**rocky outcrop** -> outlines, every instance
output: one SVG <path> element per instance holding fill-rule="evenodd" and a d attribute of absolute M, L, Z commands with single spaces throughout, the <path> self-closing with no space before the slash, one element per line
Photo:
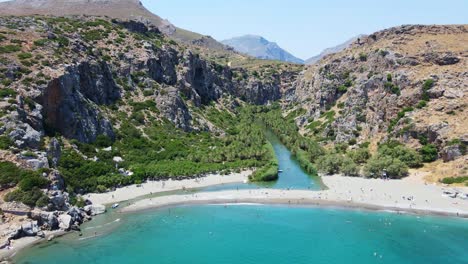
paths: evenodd
<path fill-rule="evenodd" d="M 190 50 L 184 53 L 182 61 L 183 61 L 182 69 L 179 73 L 179 83 L 181 91 L 194 101 L 196 105 L 206 104 L 210 102 L 219 99 L 224 94 L 233 94 L 233 89 L 230 77 L 230 71 L 223 66 L 213 65 L 204 60 L 199 55 L 193 54 Z"/>
<path fill-rule="evenodd" d="M 96 204 L 91 204 L 93 205 L 88 205 L 84 207 L 84 211 L 89 215 L 93 216 L 101 214 L 103 214 L 106 212 L 106 208 L 104 205 Z"/>
<path fill-rule="evenodd" d="M 56 210 L 60 211 L 64 211 L 68 210 L 69 206 L 69 197 L 68 193 L 61 191 L 51 191 L 51 193 L 49 196 L 50 200 L 49 209 L 51 211 Z M 57 179 L 55 185 L 59 185 L 62 184 L 62 180 L 61 178 L 60 180 L 61 176 L 58 181 Z M 53 174 L 52 178 L 53 177 L 57 177 L 57 174 Z M 57 189 L 59 189 L 58 186 Z"/>
<path fill-rule="evenodd" d="M 66 231 L 70 230 L 71 226 L 73 222 L 72 221 L 72 216 L 68 214 L 62 214 L 58 216 L 59 228 Z"/>
<path fill-rule="evenodd" d="M 182 98 L 181 98 L 177 89 L 173 87 L 168 87 L 158 92 L 155 99 L 158 109 L 160 109 L 163 114 L 167 119 L 178 127 L 186 131 L 191 131 L 191 123 L 192 117 L 185 103 Z"/>
<path fill-rule="evenodd" d="M 116 85 L 109 67 L 106 62 L 86 61 L 78 65 L 77 69 L 70 69 L 69 71 L 73 74 L 78 74 L 79 85 L 78 90 L 85 98 L 90 100 L 99 105 L 105 105 L 113 103 L 120 98 L 120 88 Z"/>
<path fill-rule="evenodd" d="M 59 194 L 54 192 L 57 191 L 62 191 L 65 189 L 65 185 L 64 180 L 59 171 L 55 170 L 53 170 L 48 174 L 48 178 L 50 182 L 50 186 L 49 189 L 53 191 L 53 194 L 51 195 L 55 196 Z M 63 204 L 64 203 L 60 202 L 61 205 L 58 207 L 62 207 Z"/>
<path fill-rule="evenodd" d="M 58 212 L 49 212 L 33 211 L 28 215 L 31 219 L 35 220 L 42 230 L 55 230 L 59 228 Z"/>
<path fill-rule="evenodd" d="M 178 54 L 174 49 L 168 48 L 170 49 L 164 49 L 160 51 L 156 54 L 156 58 L 152 58 L 147 61 L 147 66 L 150 77 L 157 82 L 169 85 L 175 85 L 177 81 L 177 77 L 176 66 L 179 63 Z"/>
<path fill-rule="evenodd" d="M 43 93 L 39 100 L 43 107 L 44 120 L 48 129 L 56 131 L 69 138 L 73 138 L 83 142 L 93 142 L 98 136 L 102 134 L 111 138 L 115 137 L 110 121 L 104 117 L 96 104 L 107 104 L 111 103 L 119 98 L 118 88 L 113 81 L 111 76 L 105 64 L 98 66 L 96 64 L 84 63 L 77 67 L 68 67 L 67 73 L 51 81 Z"/>
<path fill-rule="evenodd" d="M 304 114 L 296 118 L 296 123 L 304 129 L 305 133 L 333 143 L 361 143 L 366 141 L 396 139 L 417 148 L 421 147 L 419 140 L 426 137 L 428 143 L 436 145 L 439 150 L 443 150 L 450 138 L 459 137 L 463 127 L 464 119 L 459 118 L 466 103 L 463 97 L 467 90 L 468 76 L 462 66 L 467 54 L 456 45 L 456 39 L 465 38 L 468 33 L 467 26 L 427 26 L 413 25 L 393 28 L 377 32 L 354 43 L 346 50 L 326 57 L 316 64 L 311 66 L 298 77 L 296 88 L 289 90 L 287 99 L 304 110 Z M 447 152 L 455 154 L 450 147 Z"/>
<path fill-rule="evenodd" d="M 56 138 L 52 138 L 48 145 L 47 150 L 47 156 L 50 162 L 50 165 L 55 168 L 57 167 L 60 160 L 61 154 L 61 147 L 59 142 Z"/>

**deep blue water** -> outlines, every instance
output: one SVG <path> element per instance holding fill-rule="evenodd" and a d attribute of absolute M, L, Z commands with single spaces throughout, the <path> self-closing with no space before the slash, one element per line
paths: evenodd
<path fill-rule="evenodd" d="M 254 263 L 260 264 L 285 263 L 322 263 L 326 264 L 345 263 L 386 263 L 390 264 L 417 263 L 448 263 L 453 264 L 468 263 L 468 221 L 464 219 L 433 217 L 419 217 L 412 215 L 401 215 L 390 213 L 318 208 L 250 205 L 230 205 L 226 207 L 218 205 L 180 207 L 124 216 L 119 227 L 106 235 L 86 240 L 79 240 L 69 237 L 61 239 L 54 243 L 47 243 L 33 248 L 24 256 L 20 256 L 16 259 L 18 263 L 70 264 L 145 263 L 211 263 L 215 264 Z"/>

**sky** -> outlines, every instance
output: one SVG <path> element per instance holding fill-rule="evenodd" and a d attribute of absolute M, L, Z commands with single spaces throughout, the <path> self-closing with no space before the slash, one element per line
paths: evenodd
<path fill-rule="evenodd" d="M 382 29 L 405 24 L 468 24 L 468 0 L 386 0 L 382 1 L 372 0 L 328 0 L 324 1 L 308 0 L 236 0 L 232 1 L 212 0 L 142 0 L 143 4 L 154 13 L 168 20 L 177 26 L 189 30 L 211 36 L 218 40 L 249 34 L 260 35 L 271 41 L 276 42 L 282 47 L 299 58 L 306 59 L 318 54 L 324 49 L 342 43 L 351 38 L 360 34 L 369 34 Z"/>
<path fill-rule="evenodd" d="M 168 20 L 179 27 L 214 37 L 217 41 L 248 34 L 260 35 L 279 45 L 299 58 L 306 59 L 316 55 L 326 48 L 338 45 L 360 34 L 370 34 L 376 31 L 395 26 L 406 24 L 468 24 L 468 0 L 336 0 L 235 0 L 231 1 L 215 0 L 142 0 L 143 4 L 152 12 Z"/>

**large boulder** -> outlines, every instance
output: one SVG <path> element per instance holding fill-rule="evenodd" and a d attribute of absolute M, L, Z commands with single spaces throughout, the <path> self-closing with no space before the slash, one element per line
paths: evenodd
<path fill-rule="evenodd" d="M 456 145 L 452 145 L 444 147 L 441 154 L 443 161 L 446 162 L 452 161 L 461 156 L 465 154 L 463 153 L 462 152 L 462 148 L 460 144 L 454 144 Z"/>
<path fill-rule="evenodd" d="M 13 124 L 12 130 L 9 134 L 8 136 L 10 137 L 17 147 L 21 148 L 25 148 L 28 147 L 34 149 L 35 149 L 39 148 L 41 140 L 41 133 L 33 129 L 30 125 L 25 123 L 20 123 L 22 124 Z"/>
<path fill-rule="evenodd" d="M 104 214 L 106 211 L 106 207 L 103 205 L 98 204 L 94 204 L 92 205 L 88 205 L 84 207 L 84 211 L 89 215 L 96 216 L 94 215 Z"/>
<path fill-rule="evenodd" d="M 20 157 L 25 163 L 27 167 L 33 170 L 45 169 L 49 169 L 49 164 L 48 159 L 45 152 L 35 152 L 34 155 L 30 156 L 31 155 L 28 151 L 24 151 L 26 152 L 21 153 Z"/>
<path fill-rule="evenodd" d="M 55 212 L 41 212 L 34 211 L 30 213 L 29 217 L 37 222 L 41 227 L 41 228 L 49 230 L 55 230 L 59 228 L 59 221 Z"/>
<path fill-rule="evenodd" d="M 72 223 L 75 224 L 79 225 L 80 224 L 85 220 L 85 213 L 81 211 L 78 207 L 71 207 L 68 211 L 68 216 L 69 214 L 72 218 Z"/>
<path fill-rule="evenodd" d="M 54 192 L 50 198 L 51 208 L 49 209 L 54 210 L 64 211 L 68 210 L 69 206 L 69 198 L 67 193 L 66 192 L 56 191 L 58 192 Z"/>
<path fill-rule="evenodd" d="M 68 214 L 62 214 L 58 216 L 59 226 L 59 228 L 66 231 L 70 230 L 72 224 L 73 224 L 72 220 L 72 216 L 71 216 Z"/>
<path fill-rule="evenodd" d="M 40 230 L 37 221 L 30 221 L 32 222 L 23 223 L 21 226 L 22 234 L 23 232 L 24 236 L 36 236 Z"/>

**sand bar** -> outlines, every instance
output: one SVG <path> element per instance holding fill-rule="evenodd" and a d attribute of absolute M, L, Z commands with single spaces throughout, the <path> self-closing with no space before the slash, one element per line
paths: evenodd
<path fill-rule="evenodd" d="M 235 183 L 241 183 L 247 180 L 252 171 L 250 169 L 239 173 L 233 173 L 228 175 L 212 174 L 199 178 L 182 180 L 178 181 L 174 180 L 156 181 L 149 181 L 139 185 L 133 185 L 117 189 L 114 191 L 106 193 L 94 193 L 85 195 L 85 198 L 89 199 L 95 204 L 111 204 L 129 200 L 142 196 L 158 193 L 178 190 L 199 188 L 216 185 Z"/>
<path fill-rule="evenodd" d="M 324 184 L 330 189 L 321 191 L 264 189 L 248 190 L 234 190 L 215 192 L 198 193 L 183 195 L 173 195 L 141 200 L 121 210 L 123 212 L 132 212 L 161 207 L 189 204 L 234 203 L 289 204 L 335 206 L 354 207 L 383 210 L 404 211 L 425 214 L 451 215 L 463 217 L 468 217 L 468 201 L 458 198 L 452 198 L 442 195 L 445 190 L 468 193 L 468 188 L 464 187 L 453 188 L 419 183 L 409 180 L 392 180 L 386 181 L 378 179 L 368 179 L 336 176 L 322 177 Z"/>

